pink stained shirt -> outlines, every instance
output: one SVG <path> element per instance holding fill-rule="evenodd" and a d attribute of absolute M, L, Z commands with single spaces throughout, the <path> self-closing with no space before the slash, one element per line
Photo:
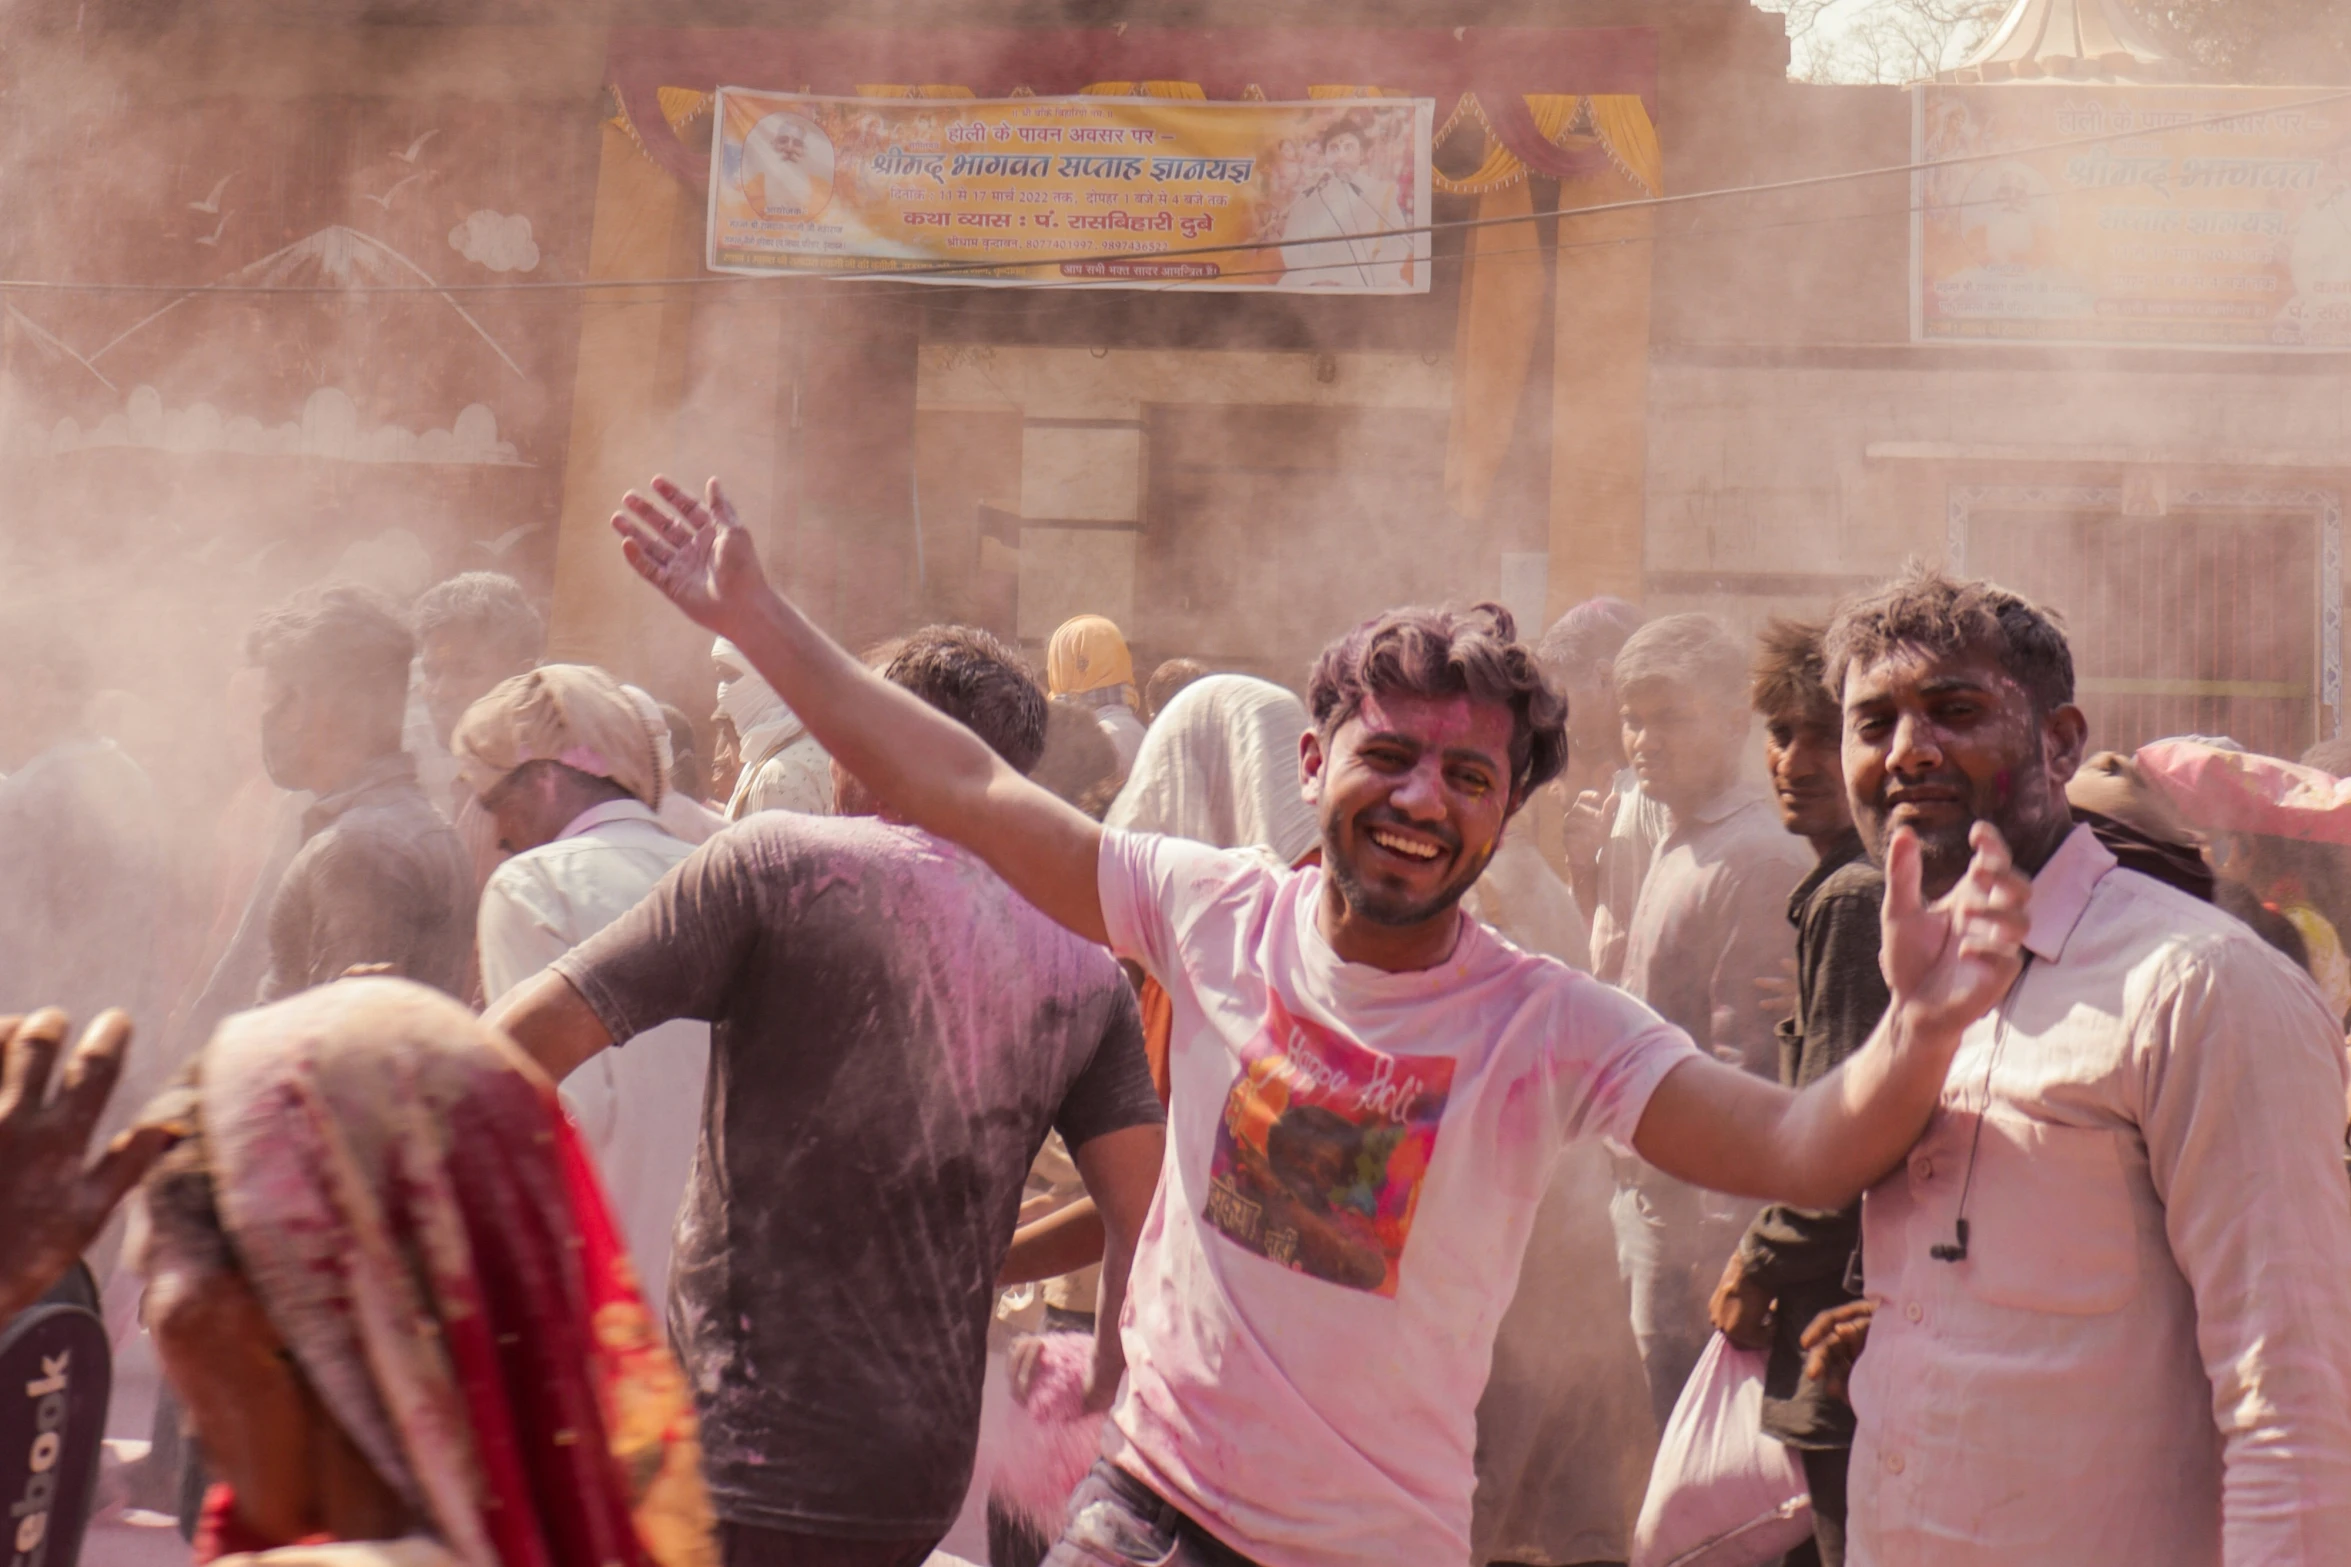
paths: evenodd
<path fill-rule="evenodd" d="M 1315 924 L 1322 874 L 1178 839 L 1110 830 L 1104 834 L 1098 885 L 1112 947 L 1159 978 L 1173 1006 L 1169 1153 L 1133 1268 L 1123 1327 L 1129 1371 L 1105 1444 L 1111 1457 L 1234 1548 L 1268 1567 L 1460 1567 L 1468 1561 L 1476 1407 L 1554 1157 L 1570 1137 L 1607 1135 L 1629 1142 L 1658 1082 L 1697 1052 L 1686 1036 L 1632 999 L 1553 960 L 1527 955 L 1470 919 L 1446 964 L 1395 974 L 1340 961 Z"/>
<path fill-rule="evenodd" d="M 1866 1195 L 1864 1220 L 1867 1291 L 1879 1308 L 1851 1387 L 1861 1427 L 1852 1458 L 1848 1561 L 1855 1567 L 2338 1567 L 2351 1561 L 2351 1194 L 2344 1172 L 2344 1038 L 2309 979 L 2231 916 L 2116 864 L 2086 827 L 2077 827 L 2034 881 L 2028 967 L 2003 1007 L 1968 1030 L 1930 1127 L 1905 1163 Z M 1964 1261 L 1935 1261 L 1928 1248 L 1952 1241 L 1964 1187 L 1971 1236 Z"/>

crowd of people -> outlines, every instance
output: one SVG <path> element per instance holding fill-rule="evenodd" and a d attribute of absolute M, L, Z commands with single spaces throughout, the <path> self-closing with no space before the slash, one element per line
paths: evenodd
<path fill-rule="evenodd" d="M 0 1023 L 0 1330 L 87 1256 L 118 1342 L 145 1332 L 171 1381 L 139 1490 L 184 1506 L 197 1560 L 374 1567 L 917 1567 L 982 1491 L 994 1567 L 1555 1567 L 1670 1559 L 1642 1530 L 1675 1486 L 1707 1369 L 1738 1353 L 1761 1390 L 1736 1438 L 1793 1455 L 1801 1504 L 1789 1567 L 2238 1566 L 2351 1562 L 2351 959 L 2351 754 L 2264 758 L 2213 735 L 2096 752 L 2058 616 L 2000 587 L 1916 567 L 1811 622 L 1737 636 L 1717 619 L 1591 599 L 1527 641 L 1500 608 L 1394 608 L 1339 635 L 1296 689 L 1178 657 L 1139 677 L 1118 626 L 1081 615 L 1031 664 L 987 631 L 931 625 L 872 650 L 843 650 L 773 589 L 723 494 L 656 480 L 613 519 L 629 562 L 714 641 L 705 724 L 601 667 L 544 661 L 540 614 L 514 580 L 472 571 L 401 604 L 348 582 L 306 589 L 252 626 L 235 692 L 253 726 L 253 779 L 223 807 L 199 897 L 166 898 L 165 792 L 111 736 L 74 628 L 24 610 L 1 629 Z"/>

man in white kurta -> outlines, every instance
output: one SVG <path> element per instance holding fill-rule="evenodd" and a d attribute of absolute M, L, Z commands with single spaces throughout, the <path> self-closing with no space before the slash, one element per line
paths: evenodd
<path fill-rule="evenodd" d="M 767 683 L 752 671 L 732 644 L 722 637 L 713 645 L 712 662 L 718 678 L 716 718 L 733 725 L 741 767 L 723 813 L 730 823 L 760 811 L 780 809 L 815 815 L 835 814 L 830 757 Z"/>
<path fill-rule="evenodd" d="M 562 1094 L 595 1153 L 649 1300 L 665 1299 L 672 1224 L 689 1175 L 701 1108 L 710 1029 L 706 1023 L 680 1019 L 653 1031 L 654 1050 L 604 1052 L 564 1081 Z M 594 807 L 569 822 L 557 840 L 508 859 L 493 876 L 484 893 L 478 927 L 485 998 L 491 1003 L 635 906 L 693 848 L 670 834 L 643 804 L 629 799 Z"/>
<path fill-rule="evenodd" d="M 491 1004 L 636 906 L 694 848 L 665 828 L 655 809 L 667 793 L 652 721 L 608 675 L 583 666 L 550 665 L 505 682 L 467 711 L 453 746 L 500 825 L 502 845 L 517 850 L 494 871 L 483 893 L 477 927 L 483 993 Z M 665 1301 L 672 1231 L 698 1140 L 708 1052 L 708 1024 L 681 1019 L 654 1030 L 655 1050 L 603 1052 L 563 1081 L 563 1098 L 595 1155 L 648 1300 Z"/>

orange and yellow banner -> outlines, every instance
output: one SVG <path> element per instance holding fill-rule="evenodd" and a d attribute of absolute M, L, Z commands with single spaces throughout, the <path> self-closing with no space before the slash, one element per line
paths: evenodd
<path fill-rule="evenodd" d="M 2126 344 L 2339 352 L 2351 347 L 2351 103 L 2312 104 L 2325 89 L 1998 84 L 1925 86 L 1916 91 L 1916 146 L 1921 164 L 1914 204 L 1914 337 L 1920 341 Z"/>
<path fill-rule="evenodd" d="M 708 216 L 708 265 L 733 273 L 892 274 L 962 284 L 1321 290 L 1368 294 L 1425 293 L 1430 277 L 1429 217 L 1433 99 L 1365 99 L 1286 104 L 1101 97 L 976 100 L 833 98 L 724 87 L 717 98 Z"/>

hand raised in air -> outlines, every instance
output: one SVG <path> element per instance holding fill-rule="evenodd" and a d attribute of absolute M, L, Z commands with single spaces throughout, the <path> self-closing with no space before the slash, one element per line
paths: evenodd
<path fill-rule="evenodd" d="M 651 480 L 652 498 L 631 490 L 611 520 L 629 563 L 696 624 L 726 636 L 769 590 L 752 541 L 716 477 L 709 479 L 700 500 L 663 475 Z"/>
<path fill-rule="evenodd" d="M 50 1007 L 25 1018 L 0 1018 L 0 1324 L 40 1297 L 93 1241 L 120 1200 L 179 1134 L 172 1128 L 145 1124 L 118 1135 L 93 1161 L 88 1156 L 89 1141 L 121 1072 L 130 1033 L 129 1018 L 113 1009 L 100 1015 L 72 1051 L 52 1093 L 52 1077 L 69 1035 L 66 1014 Z"/>

